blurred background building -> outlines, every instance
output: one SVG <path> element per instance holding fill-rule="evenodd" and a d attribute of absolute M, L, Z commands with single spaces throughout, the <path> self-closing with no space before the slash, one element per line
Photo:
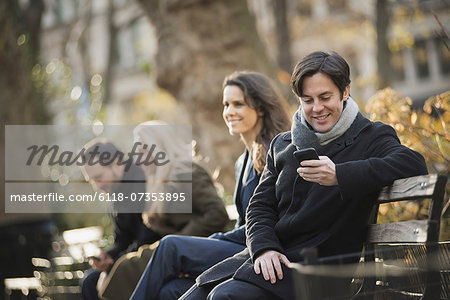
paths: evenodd
<path fill-rule="evenodd" d="M 282 35 L 276 25 L 279 14 L 274 13 L 274 6 L 270 0 L 248 0 L 249 7 L 255 18 L 259 35 L 264 44 L 266 53 L 275 66 L 280 51 L 282 56 L 289 56 L 290 68 L 298 60 L 309 52 L 320 49 L 339 52 L 350 62 L 352 73 L 352 93 L 361 103 L 365 103 L 380 86 L 391 86 L 397 91 L 422 104 L 428 97 L 445 91 L 450 81 L 450 56 L 447 47 L 449 42 L 445 30 L 450 24 L 449 2 L 440 0 L 412 1 L 298 0 L 286 0 L 284 10 L 289 40 L 288 49 L 277 46 L 277 38 Z M 58 95 L 58 100 L 71 100 L 78 103 L 76 122 L 92 120 L 98 111 L 105 110 L 104 123 L 118 124 L 135 123 L 151 118 L 179 120 L 181 114 L 176 109 L 176 104 L 170 96 L 158 90 L 155 73 L 156 65 L 155 58 L 158 47 L 158 33 L 145 12 L 137 1 L 109 0 L 45 0 L 42 17 L 41 48 L 41 65 L 50 75 L 58 71 L 59 64 L 65 64 L 71 71 L 71 94 Z M 58 101 L 53 108 L 54 122 L 68 122 L 63 118 L 67 113 L 69 101 Z M 377 61 L 378 37 L 383 38 L 388 49 L 385 61 Z M 377 31 L 377 20 L 383 18 L 384 32 Z M 384 68 L 390 69 L 383 79 L 379 71 Z M 386 15 L 377 18 L 377 9 Z M 94 94 L 102 87 L 100 96 Z M 91 105 L 84 109 L 86 101 Z"/>
<path fill-rule="evenodd" d="M 446 1 L 435 0 L 419 1 L 399 1 L 315 0 L 287 0 L 286 5 L 286 13 L 290 31 L 290 49 L 293 63 L 312 51 L 323 49 L 335 51 L 343 55 L 349 63 L 352 71 L 352 96 L 364 104 L 380 87 L 389 86 L 418 103 L 423 103 L 428 97 L 448 90 L 450 79 L 449 65 L 450 61 L 448 32 L 450 24 L 450 4 Z M 249 1 L 257 17 L 258 28 L 263 32 L 262 37 L 268 49 L 268 53 L 273 59 L 276 55 L 276 37 L 280 35 L 276 29 L 276 18 L 271 9 L 271 1 L 266 0 L 260 1 Z M 378 60 L 376 54 L 385 50 L 386 60 Z M 389 69 L 385 77 L 381 79 L 383 69 Z M 384 46 L 388 49 L 378 49 Z M 379 39 L 384 39 L 384 44 Z"/>

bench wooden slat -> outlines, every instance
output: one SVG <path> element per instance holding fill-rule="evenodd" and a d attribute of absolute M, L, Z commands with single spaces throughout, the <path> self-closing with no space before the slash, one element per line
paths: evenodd
<path fill-rule="evenodd" d="M 383 188 L 378 198 L 378 203 L 385 203 L 398 201 L 402 200 L 419 198 L 426 197 L 430 197 L 433 195 L 438 176 L 437 174 L 419 176 L 397 180 L 390 186 Z"/>
<path fill-rule="evenodd" d="M 427 239 L 428 220 L 415 220 L 413 221 L 407 221 L 391 223 L 379 224 L 373 224 L 369 225 L 368 232 L 368 236 L 366 242 L 371 243 L 425 243 Z"/>

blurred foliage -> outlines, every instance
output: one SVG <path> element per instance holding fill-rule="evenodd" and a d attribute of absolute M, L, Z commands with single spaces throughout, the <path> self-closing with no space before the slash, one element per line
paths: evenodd
<path fill-rule="evenodd" d="M 429 38 L 431 35 L 431 29 L 426 23 L 426 12 L 424 8 L 422 8 L 419 2 L 410 1 L 412 2 L 399 4 L 397 3 L 391 7 L 392 11 L 392 15 L 391 19 L 396 21 L 392 21 L 392 34 L 389 38 L 388 44 L 389 48 L 392 52 L 399 51 L 405 48 L 409 48 L 413 47 L 416 39 L 417 39 L 417 34 L 412 33 L 409 24 L 415 24 L 415 27 L 422 38 Z"/>
<path fill-rule="evenodd" d="M 71 80 L 71 76 L 72 72 L 70 67 L 65 63 L 61 60 L 53 59 L 52 61 L 44 65 L 39 63 L 34 65 L 31 71 L 31 75 L 33 82 L 34 87 L 43 91 L 42 95 L 44 99 L 48 99 L 59 96 L 63 94 L 70 88 Z"/>
<path fill-rule="evenodd" d="M 448 174 L 450 171 L 450 134 L 448 130 L 450 119 L 450 91 L 429 98 L 425 103 L 422 110 L 416 110 L 412 109 L 412 102 L 410 98 L 404 98 L 389 87 L 378 92 L 370 99 L 368 104 L 365 109 L 372 121 L 379 120 L 394 127 L 396 130 L 402 143 L 403 144 L 421 153 L 425 158 L 430 172 Z"/>
<path fill-rule="evenodd" d="M 125 110 L 124 118 L 126 117 L 131 119 L 136 124 L 150 120 L 164 120 L 168 122 L 174 120 L 179 116 L 178 111 L 179 108 L 175 98 L 170 93 L 163 89 L 156 87 L 154 91 L 146 90 L 142 91 L 135 95 L 130 104 Z"/>
<path fill-rule="evenodd" d="M 53 114 L 53 123 L 57 124 L 80 125 L 90 125 L 96 122 L 101 121 L 105 118 L 105 111 L 102 102 L 103 77 L 97 73 L 91 76 L 85 84 L 78 85 L 74 85 L 73 67 L 63 59 L 54 59 L 45 64 L 39 63 L 33 66 L 31 73 L 33 84 L 37 90 L 42 91 L 42 97 L 48 109 Z"/>
<path fill-rule="evenodd" d="M 40 95 L 47 109 L 51 114 L 53 118 L 53 123 L 57 124 L 78 125 L 91 125 L 104 119 L 105 113 L 101 99 L 103 84 L 102 76 L 99 74 L 95 74 L 89 78 L 86 83 L 79 85 L 74 85 L 74 80 L 73 67 L 64 59 L 53 59 L 47 63 L 40 62 L 34 65 L 31 70 L 31 77 L 33 86 L 35 90 L 40 91 Z M 55 222 L 60 233 L 67 230 L 99 225 L 103 227 L 105 239 L 109 242 L 113 241 L 113 225 L 109 214 L 102 214 L 61 213 L 57 214 L 53 214 L 52 218 Z"/>
<path fill-rule="evenodd" d="M 421 153 L 425 158 L 430 173 L 437 173 L 449 176 L 450 172 L 450 136 L 449 132 L 450 114 L 450 91 L 431 97 L 424 102 L 423 109 L 413 109 L 411 98 L 403 97 L 390 88 L 386 88 L 376 93 L 369 101 L 365 109 L 371 121 L 381 121 L 395 128 L 400 139 L 403 144 Z M 387 204 L 380 207 L 379 214 L 379 221 L 383 223 L 392 221 L 414 219 L 425 219 L 428 215 L 429 201 L 412 201 L 405 204 L 401 203 Z M 450 240 L 450 223 L 448 207 L 449 200 L 444 197 L 444 213 L 441 228 L 441 240 Z M 446 186 L 446 198 L 450 193 L 450 184 Z"/>

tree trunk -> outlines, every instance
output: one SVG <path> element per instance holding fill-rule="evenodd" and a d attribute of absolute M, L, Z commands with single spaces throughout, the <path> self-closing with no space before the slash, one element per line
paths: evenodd
<path fill-rule="evenodd" d="M 41 94 L 33 88 L 33 84 L 31 76 L 31 69 L 37 61 L 39 51 L 40 23 L 43 10 L 43 5 L 42 0 L 30 1 L 29 6 L 24 9 L 19 8 L 17 1 L 11 0 L 0 2 L 0 96 L 0 115 L 2 126 L 9 124 L 19 125 L 30 124 L 44 124 L 48 119 L 44 106 Z M 0 218 L 1 224 L 7 219 L 15 218 L 16 216 L 12 214 L 4 215 L 5 187 L 3 183 L 5 179 L 5 161 L 5 130 L 3 127 L 0 132 L 0 178 Z"/>
<path fill-rule="evenodd" d="M 378 88 L 380 89 L 384 88 L 388 86 L 390 81 L 390 75 L 389 71 L 390 67 L 390 52 L 388 46 L 387 35 L 387 31 L 389 24 L 389 13 L 388 4 L 386 0 L 376 0 L 376 20 L 377 42 L 377 55 L 378 77 Z"/>
<path fill-rule="evenodd" d="M 237 139 L 231 140 L 222 118 L 222 104 L 221 85 L 225 76 L 236 70 L 253 70 L 262 72 L 268 75 L 273 75 L 273 70 L 265 54 L 265 50 L 257 34 L 253 17 L 249 13 L 246 1 L 238 0 L 219 1 L 215 0 L 140 0 L 146 12 L 157 30 L 159 47 L 156 59 L 157 63 L 157 82 L 159 86 L 169 91 L 186 110 L 187 115 L 193 128 L 193 138 L 197 140 L 200 152 L 210 158 L 210 167 L 221 167 L 220 181 L 224 183 L 226 190 L 231 191 L 234 184 L 234 161 L 243 150 L 243 146 L 239 146 Z"/>
<path fill-rule="evenodd" d="M 272 0 L 273 10 L 275 19 L 275 23 L 277 42 L 277 58 L 278 66 L 284 71 L 290 74 L 292 71 L 292 64 L 290 48 L 290 41 L 288 24 L 287 19 L 287 5 L 286 0 Z"/>

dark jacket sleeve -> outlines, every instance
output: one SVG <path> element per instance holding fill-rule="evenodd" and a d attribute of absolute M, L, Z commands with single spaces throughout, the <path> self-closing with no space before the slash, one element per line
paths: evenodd
<path fill-rule="evenodd" d="M 274 165 L 274 146 L 280 136 L 279 134 L 272 142 L 268 152 L 266 165 L 261 176 L 259 184 L 256 189 L 247 209 L 246 220 L 247 227 L 246 230 L 247 241 L 246 242 L 250 252 L 250 255 L 253 261 L 261 252 L 268 250 L 274 250 L 283 253 L 283 248 L 275 232 L 275 225 L 278 221 L 277 202 L 277 198 L 275 192 L 275 187 L 278 175 Z"/>
<path fill-rule="evenodd" d="M 119 213 L 113 218 L 114 222 L 114 243 L 106 252 L 115 260 L 119 257 L 126 251 L 136 238 L 136 233 L 133 229 L 138 222 L 142 223 L 140 214 L 132 213 Z"/>
<path fill-rule="evenodd" d="M 141 234 L 138 229 L 143 227 L 142 222 L 141 214 L 137 213 L 117 213 L 113 215 L 114 229 L 114 244 L 106 251 L 112 258 L 116 259 L 126 252 L 134 250 L 139 242 L 139 235 Z M 128 172 L 124 173 L 123 182 L 119 185 L 115 191 L 125 194 L 129 198 L 131 193 L 141 193 L 145 192 L 145 174 L 141 168 L 133 164 Z M 153 232 L 149 231 L 149 234 L 153 234 L 157 237 Z"/>
<path fill-rule="evenodd" d="M 378 191 L 383 187 L 391 184 L 394 180 L 419 175 L 427 174 L 426 164 L 422 155 L 402 145 L 401 144 L 394 129 L 390 126 L 378 122 L 369 127 L 368 133 L 371 138 L 371 142 L 368 146 L 367 151 L 367 159 L 336 164 L 336 174 L 340 190 L 343 197 L 350 197 L 356 194 L 364 196 Z"/>
<path fill-rule="evenodd" d="M 176 234 L 184 235 L 207 236 L 215 232 L 222 230 L 229 223 L 229 219 L 223 201 L 218 195 L 211 178 L 207 172 L 203 168 L 196 164 L 193 164 L 192 185 L 192 210 L 197 216 L 190 219 L 188 223 L 178 232 Z"/>

